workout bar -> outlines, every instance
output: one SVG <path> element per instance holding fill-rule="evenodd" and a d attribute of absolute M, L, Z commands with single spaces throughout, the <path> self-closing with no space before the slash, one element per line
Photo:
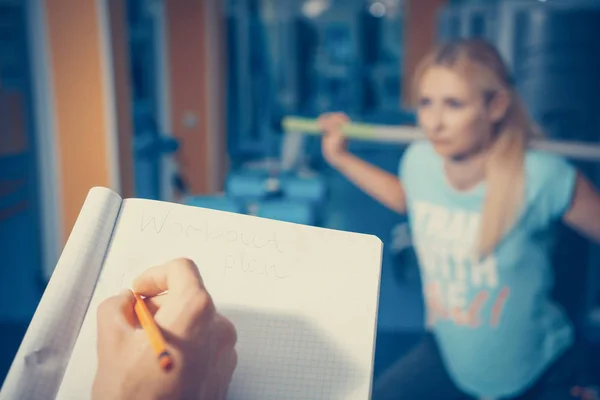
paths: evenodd
<path fill-rule="evenodd" d="M 424 140 L 425 136 L 418 127 L 410 126 L 400 126 L 365 124 L 363 123 L 350 123 L 343 127 L 343 132 L 348 138 L 373 142 L 396 143 L 402 143 L 404 144 L 419 140 Z M 600 162 L 600 144 L 571 141 L 561 141 L 542 139 L 532 140 L 531 147 L 544 150 L 558 154 L 565 157 L 583 161 Z M 321 135 L 322 133 L 318 125 L 317 120 L 304 118 L 290 117 L 284 117 L 282 124 L 284 131 L 288 133 L 302 133 L 316 135 Z"/>

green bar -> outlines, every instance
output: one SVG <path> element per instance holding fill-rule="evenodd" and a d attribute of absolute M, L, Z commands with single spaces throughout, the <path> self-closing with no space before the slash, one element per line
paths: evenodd
<path fill-rule="evenodd" d="M 282 124 L 285 132 L 298 132 L 302 133 L 320 135 L 322 132 L 319 127 L 316 119 L 301 118 L 293 117 L 285 117 Z M 376 130 L 376 125 L 355 123 L 351 123 L 343 127 L 342 132 L 347 136 L 353 138 L 365 138 L 374 137 Z"/>

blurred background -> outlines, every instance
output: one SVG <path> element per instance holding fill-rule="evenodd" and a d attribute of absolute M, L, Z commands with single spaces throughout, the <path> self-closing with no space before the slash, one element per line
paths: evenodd
<path fill-rule="evenodd" d="M 416 118 L 408 100 L 415 64 L 437 41 L 458 37 L 483 37 L 497 45 L 514 73 L 515 83 L 535 119 L 553 139 L 596 142 L 600 141 L 600 0 L 157 0 L 0 0 L 0 337 L 0 380 L 4 377 L 90 187 L 97 185 L 111 187 L 122 195 L 170 201 L 300 223 L 378 235 L 385 243 L 375 367 L 376 375 L 411 346 L 423 329 L 423 310 L 417 266 L 404 219 L 376 203 L 323 163 L 319 138 L 283 132 L 283 116 L 317 117 L 321 112 L 343 110 L 356 121 L 411 126 Z M 556 294 L 573 318 L 581 335 L 600 347 L 600 250 L 564 226 L 555 256 Z M 351 141 L 350 151 L 390 171 L 395 171 L 405 146 Z M 573 160 L 599 186 L 598 164 Z"/>

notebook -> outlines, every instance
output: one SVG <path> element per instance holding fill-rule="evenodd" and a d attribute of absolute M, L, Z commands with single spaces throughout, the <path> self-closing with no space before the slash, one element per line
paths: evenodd
<path fill-rule="evenodd" d="M 109 189 L 98 187 L 89 192 L 58 263 L 11 367 L 0 394 L 1 399 L 89 399 L 96 368 L 96 310 L 101 301 L 130 286 L 132 280 L 147 268 L 182 256 L 195 261 L 218 310 L 232 320 L 238 332 L 238 364 L 229 390 L 228 399 L 237 400 L 355 399 L 362 400 L 370 398 L 372 380 L 382 251 L 382 242 L 375 236 L 308 226 L 165 202 L 137 199 L 124 199 Z"/>

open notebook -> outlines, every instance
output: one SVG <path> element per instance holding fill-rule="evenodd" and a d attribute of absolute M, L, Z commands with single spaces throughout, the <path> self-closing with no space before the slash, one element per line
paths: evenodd
<path fill-rule="evenodd" d="M 96 366 L 96 309 L 102 300 L 129 286 L 133 279 L 148 267 L 179 257 L 188 257 L 196 262 L 219 311 L 231 319 L 238 330 L 238 364 L 229 392 L 229 399 L 259 400 L 326 399 L 369 399 L 371 389 L 382 250 L 382 242 L 374 236 L 307 226 L 170 203 L 137 199 L 122 199 L 108 188 L 93 188 L 87 198 L 3 386 L 0 399 L 89 399 Z"/>

